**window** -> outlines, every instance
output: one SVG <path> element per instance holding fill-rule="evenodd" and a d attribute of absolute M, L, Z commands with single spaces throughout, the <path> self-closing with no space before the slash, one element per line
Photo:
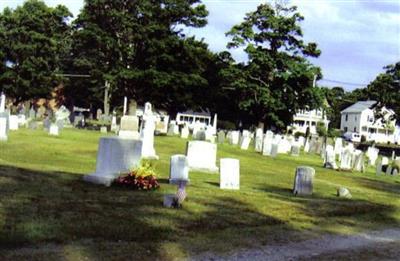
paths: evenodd
<path fill-rule="evenodd" d="M 345 121 L 348 121 L 348 114 L 346 114 L 345 117 Z"/>
<path fill-rule="evenodd" d="M 348 128 L 346 127 L 344 127 L 344 131 L 347 132 L 348 130 Z"/>
<path fill-rule="evenodd" d="M 182 116 L 180 116 L 180 121 L 183 121 L 184 117 Z"/>
<path fill-rule="evenodd" d="M 357 132 L 357 128 L 355 126 L 354 128 L 354 132 Z"/>
<path fill-rule="evenodd" d="M 316 122 L 311 122 L 311 126 L 316 126 Z"/>
<path fill-rule="evenodd" d="M 355 116 L 355 121 L 357 121 L 357 116 Z"/>
<path fill-rule="evenodd" d="M 365 126 L 363 126 L 362 129 L 362 131 L 366 132 L 367 131 L 367 127 Z"/>

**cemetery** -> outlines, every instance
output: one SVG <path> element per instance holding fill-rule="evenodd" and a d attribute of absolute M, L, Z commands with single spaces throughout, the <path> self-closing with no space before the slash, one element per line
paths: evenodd
<path fill-rule="evenodd" d="M 400 64 L 392 35 L 399 4 L 371 2 L 361 7 L 362 1 L 353 1 L 343 9 L 346 1 L 269 1 L 211 1 L 195 0 L 151 1 L 79 0 L 75 1 L 17 0 L 0 2 L 0 260 L 322 260 L 400 260 Z M 369 24 L 372 13 L 388 23 Z M 355 8 L 365 15 L 356 19 L 346 8 Z M 346 20 L 346 27 L 336 24 Z"/>

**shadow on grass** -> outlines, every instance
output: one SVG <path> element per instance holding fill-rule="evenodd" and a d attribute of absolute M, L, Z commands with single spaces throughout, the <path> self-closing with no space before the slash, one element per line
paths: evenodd
<path fill-rule="evenodd" d="M 212 182 L 206 181 L 208 182 L 204 182 L 212 186 L 217 187 L 219 188 L 220 186 L 221 185 L 217 182 Z"/>
<path fill-rule="evenodd" d="M 315 193 L 310 196 L 294 196 L 291 189 L 268 185 L 263 187 L 259 190 L 267 192 L 269 197 L 287 202 L 290 201 L 295 203 L 297 209 L 308 216 L 317 220 L 314 224 L 324 231 L 330 231 L 330 227 L 336 224 L 353 226 L 359 230 L 367 229 L 371 229 L 371 224 L 379 226 L 386 226 L 395 227 L 400 225 L 400 222 L 393 216 L 399 210 L 392 205 L 373 202 L 365 200 L 355 199 L 349 199 L 334 197 L 328 197 Z"/>
<path fill-rule="evenodd" d="M 214 245 L 230 246 L 230 243 L 235 241 L 240 247 L 245 236 L 241 231 L 246 231 L 263 226 L 278 226 L 288 232 L 292 229 L 279 219 L 260 213 L 246 203 L 227 197 L 213 197 L 206 199 L 190 197 L 183 209 L 167 209 L 162 207 L 163 194 L 159 191 L 135 191 L 113 187 L 105 187 L 84 183 L 79 175 L 68 173 L 51 173 L 34 171 L 0 165 L 0 227 L 0 255 L 7 259 L 21 259 L 40 260 L 44 258 L 64 259 L 69 246 L 72 250 L 72 259 L 86 258 L 93 259 L 137 259 L 150 260 L 159 259 L 166 260 L 181 256 L 185 256 L 198 250 L 213 250 Z M 254 239 L 254 235 L 249 232 L 247 238 Z M 231 238 L 228 243 L 226 237 Z"/>
<path fill-rule="evenodd" d="M 366 188 L 375 190 L 388 193 L 392 193 L 400 195 L 400 186 L 396 184 L 383 181 L 379 180 L 371 179 L 363 177 L 359 177 L 356 176 L 351 178 L 357 182 L 357 183 Z M 392 177 L 394 179 L 399 177 Z M 399 181 L 396 181 L 396 183 L 400 183 Z"/>

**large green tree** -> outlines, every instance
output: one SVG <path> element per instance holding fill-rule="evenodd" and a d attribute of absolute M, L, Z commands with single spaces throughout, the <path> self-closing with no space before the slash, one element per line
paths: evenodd
<path fill-rule="evenodd" d="M 384 69 L 387 70 L 383 73 L 378 75 L 374 81 L 373 81 L 367 86 L 366 91 L 368 98 L 375 100 L 379 102 L 379 107 L 384 106 L 393 110 L 396 114 L 397 120 L 400 120 L 400 61 L 395 64 L 386 66 Z"/>
<path fill-rule="evenodd" d="M 320 70 L 309 62 L 305 57 L 317 57 L 321 54 L 315 43 L 305 43 L 302 39 L 302 31 L 300 25 L 303 17 L 296 11 L 296 7 L 288 7 L 277 4 L 273 6 L 266 4 L 262 4 L 253 12 L 247 14 L 243 22 L 233 27 L 227 34 L 232 39 L 227 47 L 232 48 L 243 47 L 248 56 L 248 63 L 237 65 L 242 77 L 232 83 L 232 87 L 241 92 L 240 108 L 248 112 L 250 116 L 261 122 L 283 128 L 292 121 L 293 114 L 300 109 L 311 109 L 321 106 L 323 96 L 319 88 L 313 88 L 313 81 L 315 76 L 320 77 Z"/>
<path fill-rule="evenodd" d="M 1 61 L 0 70 L 0 90 L 4 91 L 10 96 L 15 98 L 17 102 L 27 100 L 32 98 L 47 97 L 51 91 L 57 84 L 57 73 L 59 73 L 61 64 L 60 57 L 65 54 L 66 47 L 64 40 L 70 31 L 68 20 L 71 14 L 66 7 L 60 5 L 54 8 L 46 6 L 42 1 L 32 0 L 28 0 L 22 6 L 18 7 L 14 10 L 7 8 L 0 14 L 0 57 Z"/>
<path fill-rule="evenodd" d="M 104 85 L 105 81 L 110 82 L 112 99 L 115 104 L 120 104 L 123 96 L 136 99 L 139 104 L 148 101 L 155 103 L 156 107 L 171 110 L 175 110 L 192 106 L 195 99 L 191 96 L 208 87 L 207 81 L 202 75 L 213 56 L 207 49 L 207 45 L 192 38 L 186 38 L 182 31 L 182 27 L 203 27 L 206 23 L 207 10 L 198 0 L 163 0 L 159 1 L 143 0 L 132 1 L 128 0 L 115 1 L 111 0 L 91 0 L 85 2 L 84 8 L 74 23 L 74 39 L 72 49 L 71 67 L 78 73 L 91 75 L 91 78 L 71 81 L 67 87 L 68 92 L 79 103 L 98 102 L 102 100 Z"/>

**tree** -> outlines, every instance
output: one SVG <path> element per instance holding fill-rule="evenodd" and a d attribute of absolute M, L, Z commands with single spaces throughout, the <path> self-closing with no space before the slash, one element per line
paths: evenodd
<path fill-rule="evenodd" d="M 0 15 L 0 58 L 2 62 L 0 68 L 0 90 L 4 91 L 18 102 L 28 100 L 34 98 L 47 97 L 56 85 L 60 66 L 60 58 L 65 50 L 65 43 L 63 39 L 69 34 L 70 30 L 67 19 L 72 15 L 66 7 L 60 5 L 54 8 L 47 7 L 43 2 L 35 0 L 28 0 L 21 6 L 13 10 L 6 8 Z"/>
<path fill-rule="evenodd" d="M 277 4 L 273 7 L 267 4 L 261 4 L 255 12 L 248 13 L 242 23 L 233 27 L 226 35 L 233 37 L 227 47 L 232 48 L 244 46 L 249 60 L 247 64 L 236 65 L 240 71 L 241 79 L 231 83 L 232 87 L 239 90 L 241 99 L 239 106 L 251 116 L 261 122 L 283 128 L 291 122 L 296 111 L 300 109 L 313 109 L 321 106 L 323 96 L 319 88 L 313 88 L 314 77 L 321 77 L 320 70 L 307 61 L 305 57 L 317 57 L 321 54 L 315 43 L 305 43 L 302 39 L 302 31 L 299 24 L 304 18 L 296 11 L 296 7 L 287 7 Z"/>
<path fill-rule="evenodd" d="M 123 96 L 136 99 L 138 103 L 151 102 L 158 108 L 164 108 L 171 111 L 191 106 L 195 100 L 193 94 L 199 92 L 207 87 L 207 82 L 202 75 L 211 57 L 207 45 L 192 38 L 186 38 L 182 31 L 182 26 L 201 27 L 206 24 L 206 17 L 208 13 L 199 0 L 186 1 L 182 0 L 166 0 L 160 1 L 140 0 L 136 1 L 124 0 L 120 1 L 106 0 L 87 0 L 82 11 L 74 23 L 74 41 L 72 51 L 72 65 L 75 71 L 91 75 L 85 86 L 80 82 L 71 82 L 67 88 L 69 92 L 78 103 L 96 103 L 102 100 L 104 81 L 111 82 L 111 93 L 114 104 L 120 104 Z M 92 100 L 79 99 L 82 93 L 87 97 L 92 97 Z"/>
<path fill-rule="evenodd" d="M 378 109 L 384 106 L 394 111 L 398 120 L 400 120 L 400 61 L 395 64 L 384 67 L 386 73 L 379 74 L 374 81 L 373 81 L 367 86 L 366 91 L 368 98 L 378 101 L 379 103 L 377 107 Z"/>

